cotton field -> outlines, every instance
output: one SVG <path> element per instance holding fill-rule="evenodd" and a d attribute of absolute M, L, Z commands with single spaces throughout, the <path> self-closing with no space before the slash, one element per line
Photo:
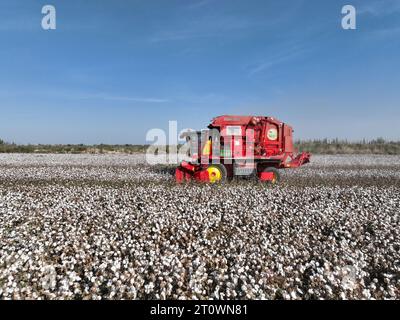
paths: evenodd
<path fill-rule="evenodd" d="M 0 299 L 400 299 L 400 156 L 313 156 L 311 164 L 283 172 L 281 184 L 274 186 L 244 179 L 221 185 L 196 184 L 178 185 L 174 184 L 173 165 L 146 165 L 144 155 L 77 155 L 1 154 L 0 160 Z"/>

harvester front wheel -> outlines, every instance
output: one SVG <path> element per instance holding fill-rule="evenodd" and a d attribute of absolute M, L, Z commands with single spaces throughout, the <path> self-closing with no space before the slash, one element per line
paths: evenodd
<path fill-rule="evenodd" d="M 226 182 L 227 178 L 227 170 L 225 166 L 221 164 L 213 164 L 209 166 L 208 166 L 206 170 L 207 170 L 209 177 L 209 181 L 212 183 L 221 183 Z"/>
<path fill-rule="evenodd" d="M 273 167 L 268 167 L 262 170 L 263 173 L 271 173 L 272 175 L 272 179 L 268 180 L 258 179 L 263 182 L 265 181 L 268 182 L 272 184 L 277 184 L 280 180 L 280 175 L 279 170 Z"/>

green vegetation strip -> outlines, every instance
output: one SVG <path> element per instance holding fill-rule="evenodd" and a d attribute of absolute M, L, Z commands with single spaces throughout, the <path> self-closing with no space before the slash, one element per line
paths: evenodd
<path fill-rule="evenodd" d="M 373 140 L 351 141 L 335 139 L 309 140 L 300 140 L 295 143 L 295 147 L 299 152 L 306 151 L 315 154 L 381 154 L 400 155 L 400 141 L 388 141 L 381 138 Z M 72 154 L 94 154 L 117 153 L 129 154 L 138 153 L 145 153 L 149 145 L 133 145 L 129 144 L 119 145 L 115 145 L 101 144 L 97 145 L 69 144 L 60 145 L 33 144 L 23 145 L 12 143 L 8 143 L 0 139 L 0 153 L 49 153 Z M 168 145 L 165 150 L 168 152 Z"/>

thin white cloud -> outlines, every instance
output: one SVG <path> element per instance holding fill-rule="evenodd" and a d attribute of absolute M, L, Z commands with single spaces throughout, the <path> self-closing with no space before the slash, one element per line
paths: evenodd
<path fill-rule="evenodd" d="M 360 7 L 356 6 L 357 12 L 358 15 L 362 15 L 365 19 L 369 18 L 373 21 L 378 21 L 381 19 L 387 19 L 389 23 L 391 21 L 396 22 L 395 24 L 391 23 L 383 25 L 384 24 L 377 25 L 372 29 L 367 30 L 365 37 L 366 41 L 385 39 L 388 37 L 398 37 L 400 33 L 400 26 L 397 22 L 399 20 L 394 20 L 394 21 L 392 17 L 388 18 L 388 16 L 393 15 L 400 15 L 400 0 L 385 0 L 379 1 L 377 0 L 375 1 L 366 2 L 359 6 Z"/>
<path fill-rule="evenodd" d="M 51 98 L 58 98 L 72 100 L 106 100 L 113 101 L 130 102 L 153 103 L 164 103 L 172 101 L 166 98 L 154 97 L 132 96 L 125 96 L 115 95 L 104 93 L 89 93 L 75 92 L 60 90 L 56 90 L 53 88 L 37 88 L 32 90 L 24 89 L 22 94 L 22 92 L 18 90 L 8 90 L 0 89 L 0 97 L 16 97 L 24 95 L 25 96 L 33 96 Z"/>
<path fill-rule="evenodd" d="M 400 35 L 400 26 L 396 27 L 391 27 L 374 30 L 370 31 L 365 38 L 366 38 L 366 41 L 377 40 L 383 40 L 389 37 L 399 37 Z"/>
<path fill-rule="evenodd" d="M 220 8 L 216 6 L 214 11 L 209 10 L 192 15 L 194 11 L 185 10 L 173 25 L 169 24 L 164 26 L 159 25 L 159 29 L 155 31 L 153 35 L 149 37 L 149 42 L 158 43 L 156 42 L 178 41 L 202 38 L 212 38 L 223 37 L 224 39 L 231 38 L 236 38 L 245 35 L 251 35 L 258 30 L 269 30 L 289 21 L 297 14 L 299 9 L 304 2 L 303 0 L 292 0 L 293 3 L 279 14 L 274 14 L 273 10 L 266 16 L 249 17 L 238 12 L 235 14 L 229 14 Z M 190 8 L 202 7 L 211 4 L 217 4 L 218 1 L 212 0 L 199 1 L 188 5 L 185 9 Z"/>
<path fill-rule="evenodd" d="M 400 1 L 398 0 L 374 0 L 376 1 L 372 1 L 366 2 L 359 6 L 356 6 L 357 14 L 361 15 L 365 15 L 367 14 L 375 16 L 384 16 L 395 13 L 400 13 Z"/>
<path fill-rule="evenodd" d="M 28 31 L 33 31 L 42 30 L 41 28 L 40 21 L 42 20 L 35 20 L 30 17 L 26 17 L 23 19 L 16 17 L 18 18 L 8 19 L 4 19 L 0 20 L 0 31 L 10 32 L 21 31 L 27 32 Z"/>
<path fill-rule="evenodd" d="M 175 99 L 176 101 L 190 104 L 200 104 L 204 105 L 219 104 L 223 104 L 227 102 L 231 102 L 231 99 L 225 95 L 220 93 L 212 93 L 214 92 L 199 94 L 200 93 L 189 92 L 185 92 L 183 93 L 179 93 L 175 95 Z"/>
<path fill-rule="evenodd" d="M 192 9 L 194 9 L 206 6 L 211 3 L 215 1 L 213 0 L 195 0 L 197 1 L 193 1 L 195 2 L 190 4 L 187 6 L 187 8 Z"/>
<path fill-rule="evenodd" d="M 263 60 L 253 64 L 247 66 L 248 76 L 252 76 L 259 73 L 264 72 L 276 66 L 288 61 L 294 60 L 304 54 L 308 52 L 309 50 L 302 48 L 294 48 L 286 52 L 282 52 L 278 54 L 267 58 Z"/>
<path fill-rule="evenodd" d="M 265 25 L 265 21 L 252 21 L 241 17 L 225 16 L 213 16 L 207 16 L 194 20 L 186 19 L 172 29 L 162 30 L 150 37 L 150 42 L 157 42 L 174 41 L 201 38 L 211 38 L 220 37 L 235 36 L 240 32 L 244 30 L 248 30 L 254 27 Z"/>
<path fill-rule="evenodd" d="M 175 41 L 191 39 L 198 38 L 202 38 L 213 37 L 217 36 L 216 34 L 212 34 L 193 32 L 195 31 L 186 30 L 188 31 L 178 31 L 164 32 L 159 34 L 152 37 L 151 36 L 150 42 L 155 43 L 162 42 Z"/>
<path fill-rule="evenodd" d="M 163 103 L 171 101 L 169 99 L 152 97 L 136 97 L 122 96 L 118 96 L 103 94 L 94 94 L 92 95 L 88 95 L 79 97 L 82 99 L 98 99 L 102 100 L 121 101 L 134 102 L 153 103 Z"/>

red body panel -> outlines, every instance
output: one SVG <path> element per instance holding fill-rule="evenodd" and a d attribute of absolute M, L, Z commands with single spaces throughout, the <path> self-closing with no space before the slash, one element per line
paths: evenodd
<path fill-rule="evenodd" d="M 210 129 L 218 129 L 221 133 L 222 139 L 229 136 L 232 141 L 231 150 L 233 151 L 232 158 L 246 158 L 251 149 L 256 159 L 258 157 L 264 158 L 275 157 L 281 157 L 282 159 L 287 155 L 293 153 L 292 128 L 288 125 L 272 117 L 256 116 L 240 116 L 227 115 L 214 118 L 209 126 Z M 240 128 L 241 134 L 232 136 L 231 133 L 237 130 L 229 130 L 232 128 Z M 253 134 L 252 141 L 247 141 L 250 135 L 245 134 L 250 130 Z M 246 142 L 251 142 L 250 150 L 246 151 Z"/>
<path fill-rule="evenodd" d="M 258 176 L 260 180 L 265 181 L 272 181 L 274 178 L 274 173 L 272 172 L 260 172 Z"/>
<path fill-rule="evenodd" d="M 188 169 L 187 162 L 184 162 L 187 164 L 184 166 L 180 166 L 176 169 L 175 174 L 176 181 L 177 183 L 190 182 L 193 178 L 198 181 L 207 182 L 209 182 L 209 174 L 207 170 L 202 170 L 200 166 L 195 167 L 194 165 L 195 170 L 189 169 L 191 170 Z"/>

